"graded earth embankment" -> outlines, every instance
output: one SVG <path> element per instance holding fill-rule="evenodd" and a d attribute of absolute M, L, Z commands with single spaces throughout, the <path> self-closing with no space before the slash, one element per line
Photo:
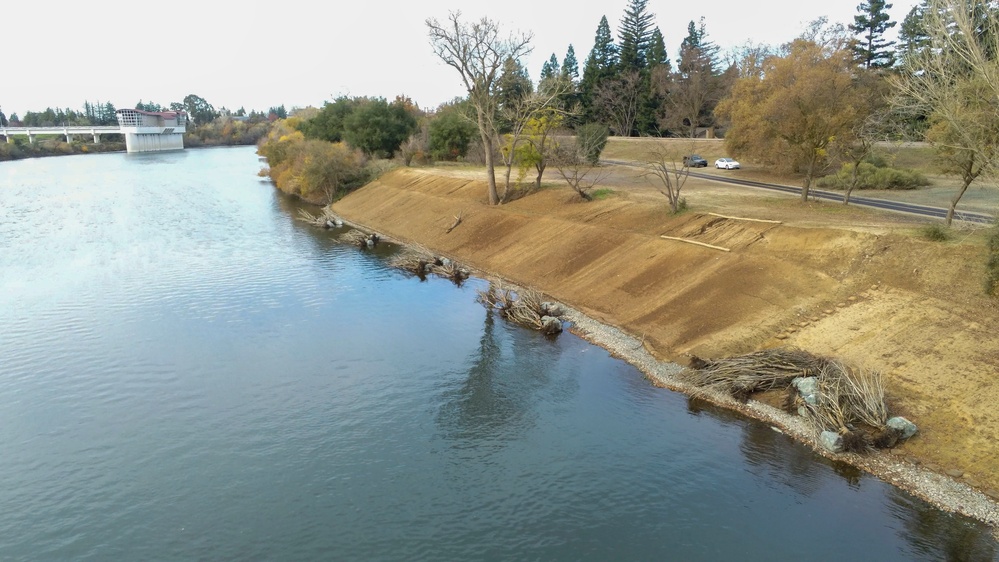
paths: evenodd
<path fill-rule="evenodd" d="M 924 241 L 896 227 L 875 233 L 833 227 L 796 226 L 794 219 L 778 224 L 719 217 L 696 210 L 670 217 L 663 202 L 623 188 L 607 199 L 584 203 L 568 189 L 547 189 L 499 207 L 485 205 L 485 181 L 442 175 L 431 169 L 401 169 L 389 173 L 333 205 L 333 210 L 351 221 L 406 242 L 417 243 L 483 271 L 541 291 L 640 338 L 657 358 L 684 363 L 690 355 L 714 358 L 787 344 L 885 373 L 893 409 L 918 423 L 922 432 L 894 452 L 941 472 L 950 471 L 981 490 L 999 490 L 999 315 L 995 301 L 980 294 L 984 260 L 981 244 L 958 241 L 944 244 Z M 731 249 L 727 252 L 661 238 L 662 234 Z M 770 219 L 755 208 L 748 218 Z M 446 234 L 458 214 L 462 224 Z M 816 224 L 814 215 L 799 224 Z"/>

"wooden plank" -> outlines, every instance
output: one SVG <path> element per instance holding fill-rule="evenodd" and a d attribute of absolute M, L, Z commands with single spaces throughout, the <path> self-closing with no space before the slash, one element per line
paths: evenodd
<path fill-rule="evenodd" d="M 718 246 L 716 246 L 693 240 L 669 236 L 661 235 L 661 238 L 665 239 L 678 241 L 701 246 L 709 248 L 726 252 L 730 252 L 730 249 Z"/>
<path fill-rule="evenodd" d="M 709 215 L 727 219 L 747 221 L 766 223 L 773 224 L 782 224 L 782 221 L 749 218 L 729 216 L 719 214 L 715 213 L 706 213 Z"/>

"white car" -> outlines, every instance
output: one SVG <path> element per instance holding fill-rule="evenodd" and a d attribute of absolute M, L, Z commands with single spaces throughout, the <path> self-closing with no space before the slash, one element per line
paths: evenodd
<path fill-rule="evenodd" d="M 740 169 L 740 163 L 730 158 L 721 158 L 716 160 L 714 164 L 715 168 L 720 169 Z"/>

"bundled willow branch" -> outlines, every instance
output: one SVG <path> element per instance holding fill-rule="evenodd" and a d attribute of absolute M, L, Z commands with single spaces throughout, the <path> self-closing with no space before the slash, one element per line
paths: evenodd
<path fill-rule="evenodd" d="M 698 387 L 721 391 L 739 399 L 745 399 L 753 392 L 769 390 L 776 388 L 786 388 L 794 378 L 816 375 L 828 361 L 800 350 L 783 348 L 762 351 L 740 356 L 709 362 L 701 362 L 702 369 L 686 369 L 679 375 L 682 379 Z"/>
<path fill-rule="evenodd" d="M 433 274 L 450 280 L 458 284 L 466 280 L 471 273 L 449 258 L 436 257 L 428 250 L 420 246 L 410 247 L 393 257 L 388 264 L 392 266 L 414 274 L 424 280 L 428 274 Z"/>
<path fill-rule="evenodd" d="M 863 370 L 853 372 L 848 369 L 844 369 L 843 375 L 843 389 L 850 416 L 869 426 L 876 428 L 882 428 L 886 426 L 889 416 L 886 401 L 886 394 L 883 379 L 880 372 Z"/>
<path fill-rule="evenodd" d="M 845 371 L 844 367 L 839 363 L 831 362 L 817 376 L 818 390 L 815 394 L 815 404 L 805 403 L 805 412 L 815 427 L 822 431 L 834 431 L 842 433 L 848 430 L 848 411 L 843 394 L 844 386 L 843 379 Z"/>
<path fill-rule="evenodd" d="M 350 230 L 350 231 L 340 236 L 338 240 L 343 243 L 357 246 L 361 248 L 370 248 L 378 244 L 379 239 L 378 235 L 373 233 L 370 235 L 358 230 Z"/>
<path fill-rule="evenodd" d="M 558 319 L 546 315 L 546 309 L 542 294 L 530 289 L 522 291 L 518 293 L 491 283 L 487 290 L 478 292 L 478 300 L 485 305 L 497 311 L 502 317 L 519 324 L 549 334 L 554 334 L 561 331 L 561 323 Z"/>
<path fill-rule="evenodd" d="M 430 266 L 430 272 L 434 274 L 451 280 L 459 284 L 468 278 L 469 272 L 460 266 L 455 262 L 451 260 L 438 259 Z"/>
<path fill-rule="evenodd" d="M 436 259 L 430 252 L 423 249 L 410 247 L 392 257 L 389 262 L 389 266 L 403 270 L 418 276 L 423 279 L 429 271 Z"/>
<path fill-rule="evenodd" d="M 298 214 L 298 220 L 306 222 L 314 226 L 322 228 L 330 228 L 343 226 L 343 220 L 332 212 L 328 207 L 324 207 L 319 215 L 313 215 L 305 209 L 299 209 Z"/>
<path fill-rule="evenodd" d="M 819 432 L 830 431 L 838 433 L 842 438 L 842 448 L 847 451 L 862 452 L 873 447 L 882 448 L 895 446 L 901 436 L 900 432 L 887 427 L 888 414 L 883 379 L 878 371 L 853 371 L 842 363 L 815 356 L 803 351 L 790 349 L 775 349 L 714 361 L 695 360 L 696 367 L 682 371 L 680 377 L 698 387 L 725 392 L 738 399 L 745 399 L 753 392 L 783 388 L 787 390 L 785 409 L 800 411 Z M 790 383 L 797 377 L 815 377 L 815 391 L 803 398 Z"/>

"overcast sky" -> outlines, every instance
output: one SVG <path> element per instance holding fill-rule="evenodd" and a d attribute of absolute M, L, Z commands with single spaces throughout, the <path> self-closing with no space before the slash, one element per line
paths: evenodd
<path fill-rule="evenodd" d="M 425 22 L 430 16 L 445 21 L 450 10 L 459 8 L 466 19 L 487 16 L 500 22 L 504 29 L 532 32 L 534 52 L 523 61 L 536 82 L 542 64 L 554 52 L 561 63 L 569 43 L 574 46 L 581 72 L 601 16 L 607 15 L 614 36 L 628 0 L 606 2 L 522 0 L 494 2 L 448 0 L 323 2 L 299 0 L 221 2 L 214 0 L 174 0 L 157 4 L 118 0 L 51 0 L 47 2 L 20 0 L 5 2 L 0 18 L 5 55 L 0 70 L 0 107 L 8 115 L 54 107 L 81 109 L 85 101 L 111 101 L 117 108 L 132 107 L 139 99 L 167 105 L 193 92 L 217 107 L 263 109 L 273 106 L 318 106 L 337 95 L 394 97 L 404 93 L 426 109 L 465 93 L 457 73 L 436 60 L 428 43 Z M 750 42 L 778 45 L 800 34 L 808 22 L 825 15 L 833 22 L 851 23 L 860 0 L 799 1 L 750 3 L 743 0 L 707 0 L 703 1 L 649 0 L 647 9 L 654 14 L 674 60 L 689 21 L 704 17 L 709 38 L 725 50 Z M 917 0 L 897 0 L 890 12 L 894 21 L 901 21 Z"/>

